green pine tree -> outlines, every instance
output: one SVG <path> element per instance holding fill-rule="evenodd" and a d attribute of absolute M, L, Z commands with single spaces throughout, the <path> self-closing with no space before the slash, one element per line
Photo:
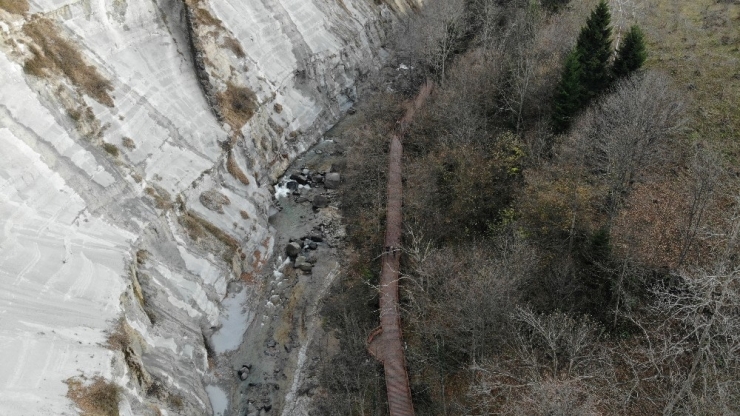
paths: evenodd
<path fill-rule="evenodd" d="M 611 80 L 609 61 L 612 54 L 612 46 L 609 8 L 605 1 L 601 0 L 588 19 L 585 27 L 582 28 L 577 41 L 576 48 L 579 54 L 582 73 L 581 82 L 584 89 L 584 104 L 609 87 Z"/>
<path fill-rule="evenodd" d="M 615 78 L 619 78 L 626 77 L 635 71 L 641 68 L 645 61 L 647 56 L 645 41 L 643 33 L 638 26 L 632 26 L 626 35 L 620 47 L 617 52 L 617 56 L 613 65 L 613 74 Z"/>
<path fill-rule="evenodd" d="M 568 55 L 560 82 L 557 87 L 554 98 L 553 125 L 556 134 L 564 133 L 569 127 L 575 115 L 581 107 L 583 93 L 583 89 L 581 83 L 582 74 L 581 61 L 578 51 L 574 50 Z"/>

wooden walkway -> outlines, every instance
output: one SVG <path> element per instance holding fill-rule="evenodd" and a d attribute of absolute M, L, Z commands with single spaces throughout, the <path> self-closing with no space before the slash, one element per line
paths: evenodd
<path fill-rule="evenodd" d="M 390 142 L 387 195 L 386 229 L 380 281 L 380 327 L 373 331 L 368 338 L 368 349 L 373 356 L 384 364 L 384 368 L 390 416 L 413 416 L 414 412 L 403 346 L 400 317 L 398 288 L 402 223 L 402 146 L 401 139 L 414 115 L 431 93 L 434 84 L 428 80 L 413 102 L 408 103 L 404 117 L 399 121 L 397 130 L 391 135 Z"/>

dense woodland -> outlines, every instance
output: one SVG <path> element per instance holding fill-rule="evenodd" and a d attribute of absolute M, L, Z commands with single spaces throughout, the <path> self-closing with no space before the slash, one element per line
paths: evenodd
<path fill-rule="evenodd" d="M 387 139 L 402 111 L 401 106 L 427 77 L 435 81 L 437 89 L 404 138 L 404 249 L 401 291 L 406 352 L 417 415 L 591 415 L 602 414 L 727 415 L 740 413 L 740 211 L 738 187 L 740 69 L 740 6 L 729 2 L 650 0 L 577 1 L 555 0 L 431 0 L 400 25 L 389 46 L 407 68 L 391 81 L 383 80 L 358 109 L 359 121 L 345 132 L 355 143 L 348 153 L 342 204 L 349 231 L 348 272 L 323 305 L 325 328 L 340 340 L 339 352 L 325 363 L 315 414 L 386 415 L 383 368 L 366 354 L 366 337 L 377 324 L 377 284 L 384 226 Z"/>

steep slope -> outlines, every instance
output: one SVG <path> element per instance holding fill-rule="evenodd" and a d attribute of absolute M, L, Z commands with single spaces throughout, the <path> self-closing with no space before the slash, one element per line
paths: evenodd
<path fill-rule="evenodd" d="M 75 414 L 80 410 L 68 397 L 64 380 L 102 377 L 121 386 L 120 414 L 211 414 L 211 407 L 203 381 L 210 378 L 207 340 L 217 326 L 229 281 L 257 277 L 273 250 L 273 237 L 267 220 L 272 206 L 271 185 L 291 161 L 309 147 L 356 99 L 354 81 L 370 75 L 384 61 L 383 38 L 395 15 L 408 9 L 412 3 L 377 4 L 363 0 L 324 1 L 262 0 L 31 0 L 27 8 L 0 2 L 0 80 L 0 142 L 3 148 L 0 165 L 0 282 L 0 348 L 4 357 L 0 373 L 0 414 Z M 258 287 L 249 287 L 251 297 L 261 296 Z"/>

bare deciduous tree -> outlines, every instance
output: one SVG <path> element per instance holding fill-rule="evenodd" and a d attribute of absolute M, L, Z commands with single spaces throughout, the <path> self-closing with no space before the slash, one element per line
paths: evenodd
<path fill-rule="evenodd" d="M 691 188 L 689 211 L 687 213 L 686 225 L 682 235 L 681 249 L 677 265 L 682 265 L 695 241 L 705 218 L 706 211 L 713 198 L 717 188 L 722 185 L 723 172 L 721 160 L 717 153 L 703 145 L 697 145 L 691 166 L 691 174 L 693 181 Z"/>
<path fill-rule="evenodd" d="M 634 316 L 631 320 L 643 330 L 642 342 L 625 349 L 634 375 L 629 401 L 637 401 L 641 397 L 648 397 L 664 415 L 689 414 L 737 414 L 740 410 L 740 264 L 738 256 L 738 238 L 740 234 L 740 218 L 736 213 L 724 234 L 714 236 L 724 240 L 722 249 L 714 266 L 707 268 L 694 268 L 676 275 L 671 281 L 653 290 L 657 300 L 642 317 Z"/>
<path fill-rule="evenodd" d="M 519 133 L 522 127 L 524 106 L 535 75 L 536 67 L 539 61 L 536 55 L 537 51 L 534 47 L 540 24 L 541 14 L 538 7 L 526 6 L 514 12 L 514 22 L 511 26 L 512 29 L 508 40 L 510 53 L 508 63 L 507 89 L 509 93 L 504 95 L 504 101 L 508 110 L 513 114 L 515 122 L 515 131 Z"/>
<path fill-rule="evenodd" d="M 472 15 L 472 19 L 477 28 L 477 40 L 484 50 L 489 50 L 495 48 L 500 45 L 500 37 L 501 25 L 499 24 L 504 15 L 504 9 L 498 0 L 473 0 L 470 7 Z"/>
<path fill-rule="evenodd" d="M 454 249 L 434 249 L 415 233 L 407 232 L 408 238 L 411 242 L 407 251 L 411 260 L 410 273 L 404 276 L 403 295 L 405 307 L 404 321 L 409 325 L 405 335 L 409 342 L 418 345 L 407 352 L 411 371 L 426 374 L 428 378 L 437 381 L 432 393 L 442 414 L 446 414 L 450 406 L 445 391 L 450 376 L 465 371 L 471 363 L 480 362 L 481 358 L 489 355 L 499 347 L 510 334 L 506 331 L 509 312 L 516 302 L 518 287 L 536 264 L 536 253 L 519 238 L 512 237 L 502 238 L 492 247 L 475 246 L 471 245 Z"/>
<path fill-rule="evenodd" d="M 488 414 L 497 409 L 503 409 L 506 414 L 553 415 L 588 415 L 596 413 L 597 397 L 602 408 L 607 404 L 606 398 L 611 394 L 606 387 L 614 384 L 614 370 L 607 351 L 599 342 L 602 332 L 601 328 L 586 318 L 576 318 L 561 312 L 543 315 L 519 306 L 511 316 L 516 333 L 510 339 L 507 351 L 473 369 L 476 379 L 470 392 L 482 412 Z"/>
<path fill-rule="evenodd" d="M 633 77 L 617 84 L 613 93 L 607 96 L 593 108 L 586 112 L 578 126 L 576 132 L 591 150 L 589 160 L 593 169 L 605 178 L 609 191 L 609 209 L 614 214 L 640 172 L 661 162 L 667 152 L 663 152 L 670 144 L 671 137 L 684 123 L 682 98 L 663 75 L 652 72 Z"/>
<path fill-rule="evenodd" d="M 440 81 L 444 80 L 447 65 L 451 56 L 460 45 L 465 27 L 465 0 L 429 0 L 418 14 L 411 17 L 399 35 L 399 45 L 403 54 L 423 65 L 427 66 L 438 76 Z"/>

